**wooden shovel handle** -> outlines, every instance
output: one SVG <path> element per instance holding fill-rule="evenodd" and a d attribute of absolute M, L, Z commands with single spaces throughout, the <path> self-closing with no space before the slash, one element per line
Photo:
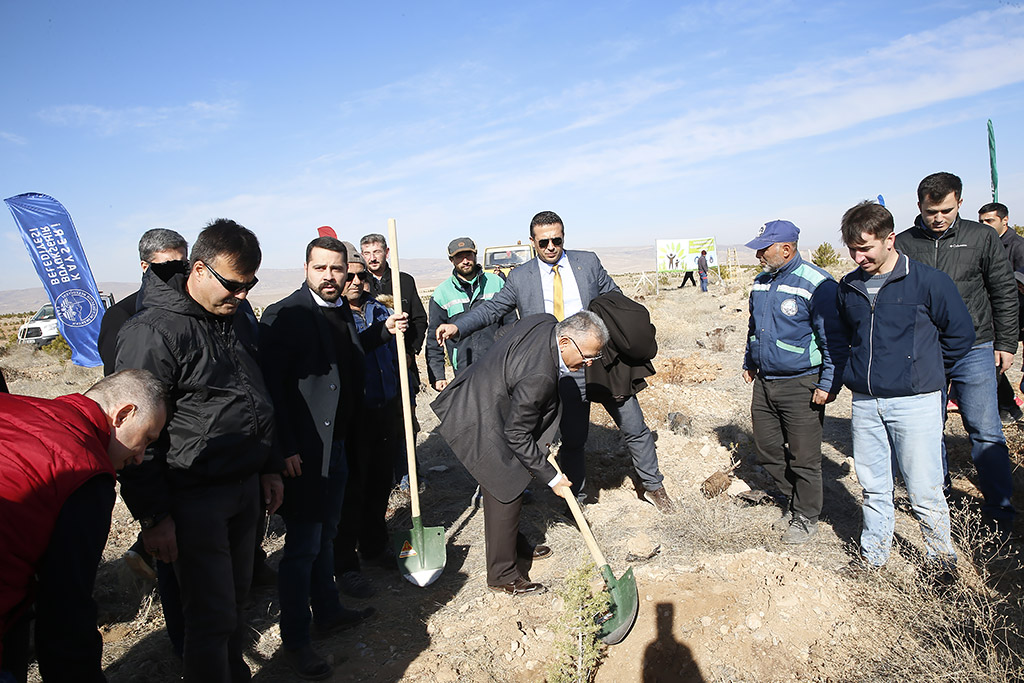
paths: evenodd
<path fill-rule="evenodd" d="M 412 415 L 409 394 L 408 361 L 406 353 L 405 333 L 396 329 L 396 340 L 398 353 L 400 388 L 404 421 L 404 426 L 409 477 L 412 519 L 420 518 L 420 512 L 415 454 L 415 436 L 412 425 Z M 389 263 L 392 273 L 392 290 L 395 312 L 399 315 L 403 312 L 396 225 L 395 218 L 388 219 Z"/>
<path fill-rule="evenodd" d="M 575 495 L 570 492 L 570 496 L 565 499 L 590 552 L 596 564 L 599 568 L 607 565 L 606 559 L 598 546 L 597 542 L 583 514 Z M 549 454 L 548 460 L 556 470 L 561 477 L 562 473 L 558 465 L 554 454 Z"/>

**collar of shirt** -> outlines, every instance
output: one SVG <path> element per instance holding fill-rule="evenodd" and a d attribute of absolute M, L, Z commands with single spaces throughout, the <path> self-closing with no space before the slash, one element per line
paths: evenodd
<path fill-rule="evenodd" d="M 584 309 L 579 286 L 566 252 L 564 250 L 557 264 L 549 264 L 537 259 L 539 266 L 544 307 L 544 312 L 553 313 L 553 291 L 554 273 L 553 266 L 558 264 L 563 288 L 563 311 L 566 318 Z"/>
<path fill-rule="evenodd" d="M 555 348 L 558 360 L 559 372 L 559 377 L 567 376 L 573 373 L 566 365 L 562 356 L 561 351 L 557 343 L 557 337 L 555 343 Z"/>
<path fill-rule="evenodd" d="M 337 308 L 348 304 L 347 300 L 343 297 L 339 296 L 338 300 L 334 302 L 328 302 L 322 299 L 313 289 L 309 289 L 314 301 L 319 307 L 326 308 Z"/>

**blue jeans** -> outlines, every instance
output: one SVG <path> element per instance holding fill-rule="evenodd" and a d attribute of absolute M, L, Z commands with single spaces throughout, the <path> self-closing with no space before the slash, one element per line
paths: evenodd
<path fill-rule="evenodd" d="M 904 479 L 913 511 L 921 526 L 928 559 L 955 563 L 956 553 L 951 538 L 948 506 L 944 497 L 941 458 L 943 398 L 942 391 L 904 397 L 878 398 L 854 392 L 852 406 L 852 424 L 855 470 L 863 490 L 863 527 L 861 537 L 861 555 L 866 562 L 876 566 L 884 565 L 890 554 L 895 523 L 893 461 L 897 465 Z"/>
<path fill-rule="evenodd" d="M 1009 456 L 999 416 L 997 394 L 997 376 L 994 363 L 993 344 L 989 342 L 975 346 L 953 366 L 949 379 L 956 394 L 960 413 L 971 442 L 971 456 L 978 473 L 978 486 L 984 497 L 982 512 L 985 516 L 999 521 L 1012 523 L 1015 513 L 1011 502 L 1012 484 Z M 942 463 L 944 478 L 948 486 L 948 467 L 944 445 Z"/>
<path fill-rule="evenodd" d="M 320 622 L 330 621 L 341 613 L 342 608 L 334 575 L 333 543 L 339 523 L 348 473 L 343 439 L 334 443 L 332 450 L 323 522 L 286 519 L 286 536 L 282 559 L 278 571 L 280 603 L 281 607 L 280 626 L 282 641 L 287 649 L 296 650 L 310 644 L 311 607 L 313 618 Z M 306 472 L 301 476 L 319 476 L 319 472 Z"/>
<path fill-rule="evenodd" d="M 702 292 L 708 292 L 708 272 L 703 272 L 699 274 L 700 280 L 700 287 Z"/>

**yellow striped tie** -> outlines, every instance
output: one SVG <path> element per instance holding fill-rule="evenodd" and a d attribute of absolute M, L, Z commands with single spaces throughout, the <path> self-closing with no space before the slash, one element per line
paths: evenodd
<path fill-rule="evenodd" d="M 559 322 L 564 319 L 564 308 L 562 280 L 559 271 L 559 267 L 557 264 L 552 266 L 553 272 L 553 314 Z"/>

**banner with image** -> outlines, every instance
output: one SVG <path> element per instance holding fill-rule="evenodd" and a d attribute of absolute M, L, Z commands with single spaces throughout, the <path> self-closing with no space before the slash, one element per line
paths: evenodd
<path fill-rule="evenodd" d="M 97 347 L 97 341 L 104 308 L 83 248 L 71 218 L 65 208 L 54 198 L 40 193 L 25 193 L 4 200 L 13 215 L 36 271 L 53 305 L 61 334 L 72 349 L 72 361 L 79 366 L 94 367 L 102 364 Z"/>
<path fill-rule="evenodd" d="M 656 240 L 657 264 L 657 272 L 681 272 L 697 270 L 697 262 L 703 250 L 707 251 L 706 257 L 709 269 L 718 266 L 715 242 L 715 238 L 709 238 Z"/>

